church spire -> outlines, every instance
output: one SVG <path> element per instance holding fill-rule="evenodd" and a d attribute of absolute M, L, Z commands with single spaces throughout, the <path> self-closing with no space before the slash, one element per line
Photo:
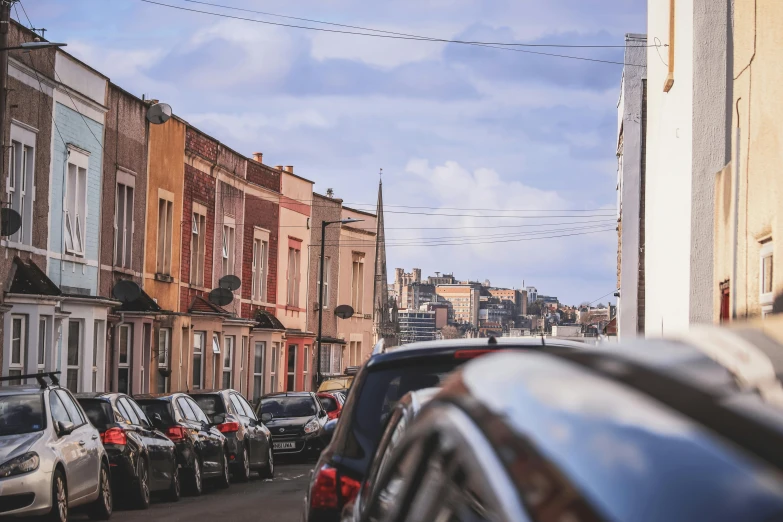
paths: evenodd
<path fill-rule="evenodd" d="M 389 303 L 388 282 L 386 262 L 382 185 L 382 176 L 379 181 L 378 196 L 376 212 L 377 219 L 376 234 L 375 271 L 373 302 L 375 340 L 385 339 L 386 346 L 393 346 L 397 345 L 396 332 L 396 318 L 391 318 L 391 309 Z M 382 168 L 380 174 L 382 175 Z"/>

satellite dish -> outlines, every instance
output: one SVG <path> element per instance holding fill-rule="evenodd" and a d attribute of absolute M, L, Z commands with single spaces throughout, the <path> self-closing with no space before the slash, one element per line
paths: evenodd
<path fill-rule="evenodd" d="M 2 208 L 0 211 L 0 236 L 10 236 L 17 232 L 21 227 L 22 222 L 20 214 L 16 211 L 10 208 Z"/>
<path fill-rule="evenodd" d="M 237 276 L 233 275 L 227 275 L 222 277 L 219 281 L 219 287 L 222 289 L 227 289 L 232 292 L 240 288 L 241 284 L 241 280 Z"/>
<path fill-rule="evenodd" d="M 146 116 L 147 120 L 152 124 L 163 124 L 171 118 L 172 114 L 171 106 L 165 103 L 157 103 L 149 107 Z"/>
<path fill-rule="evenodd" d="M 232 302 L 234 297 L 232 291 L 226 288 L 217 288 L 212 290 L 209 294 L 209 301 L 214 304 L 218 306 L 224 306 L 229 304 Z"/>
<path fill-rule="evenodd" d="M 115 284 L 112 290 L 112 295 L 118 300 L 123 303 L 128 303 L 136 300 L 141 294 L 142 290 L 138 284 L 130 280 L 121 280 Z"/>
<path fill-rule="evenodd" d="M 334 313 L 338 318 L 345 319 L 352 317 L 354 313 L 354 309 L 349 305 L 340 305 L 335 308 Z"/>

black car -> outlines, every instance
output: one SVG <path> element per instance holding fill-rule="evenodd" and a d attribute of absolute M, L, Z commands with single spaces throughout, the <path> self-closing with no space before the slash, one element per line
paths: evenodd
<path fill-rule="evenodd" d="M 388 420 L 368 473 L 364 481 L 359 486 L 358 482 L 353 485 L 354 488 L 359 487 L 359 492 L 354 501 L 346 505 L 343 511 L 342 522 L 354 522 L 360 520 L 364 512 L 364 507 L 373 496 L 375 489 L 380 477 L 386 469 L 396 448 L 403 441 L 403 436 L 424 405 L 428 403 L 440 390 L 439 388 L 429 388 L 411 392 L 402 397 L 391 414 Z"/>
<path fill-rule="evenodd" d="M 251 470 L 257 470 L 262 478 L 272 478 L 274 474 L 274 461 L 270 432 L 257 418 L 253 408 L 241 394 L 234 390 L 228 389 L 216 391 L 197 391 L 189 393 L 209 419 L 226 438 L 228 447 L 228 455 L 234 478 L 244 482 L 249 479 Z"/>
<path fill-rule="evenodd" d="M 576 354 L 507 353 L 494 355 L 466 365 L 420 413 L 387 463 L 359 520 L 584 520 L 752 522 L 779 520 L 783 517 L 783 410 L 779 399 L 783 346 L 758 332 L 756 346 L 733 338 L 710 346 L 710 358 L 683 342 L 640 342 L 638 353 L 633 347 Z M 775 347 L 775 355 L 764 361 L 761 346 Z"/>
<path fill-rule="evenodd" d="M 157 429 L 153 425 L 139 406 L 131 397 L 118 393 L 85 393 L 76 395 L 77 400 L 85 411 L 90 421 L 100 431 L 100 437 L 110 461 L 112 488 L 120 498 L 124 497 L 134 507 L 145 509 L 149 507 L 151 492 L 165 492 L 168 500 L 177 501 L 180 495 L 180 481 L 174 443 Z"/>
<path fill-rule="evenodd" d="M 323 428 L 327 421 L 327 413 L 314 393 L 308 392 L 284 392 L 266 395 L 260 398 L 257 412 L 259 417 L 272 434 L 273 451 L 282 454 L 296 454 L 320 452 L 324 448 Z"/>
<path fill-rule="evenodd" d="M 230 485 L 228 449 L 226 438 L 207 417 L 203 411 L 191 397 L 183 392 L 170 394 L 158 394 L 138 395 L 134 397 L 154 426 L 164 433 L 175 444 L 178 463 L 189 492 L 194 495 L 200 495 L 203 490 L 203 479 L 215 478 L 219 487 L 226 488 Z"/>
<path fill-rule="evenodd" d="M 438 386 L 447 375 L 466 362 L 477 357 L 500 350 L 571 351 L 584 349 L 585 344 L 567 341 L 543 340 L 539 338 L 500 338 L 484 338 L 414 343 L 383 352 L 382 343 L 375 347 L 372 356 L 357 374 L 339 420 L 330 421 L 326 428 L 326 437 L 333 433 L 332 440 L 322 453 L 313 472 L 305 500 L 303 519 L 307 522 L 333 522 L 338 520 L 345 505 L 353 499 L 358 491 L 353 485 L 361 483 L 364 479 L 376 450 L 385 423 L 399 399 L 408 392 Z"/>

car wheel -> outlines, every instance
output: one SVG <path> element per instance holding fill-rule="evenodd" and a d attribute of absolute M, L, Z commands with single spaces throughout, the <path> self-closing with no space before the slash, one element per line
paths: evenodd
<path fill-rule="evenodd" d="M 191 473 L 189 487 L 189 493 L 194 496 L 200 496 L 203 491 L 203 480 L 200 463 L 198 457 L 194 457 L 194 462 L 193 469 Z"/>
<path fill-rule="evenodd" d="M 247 447 L 243 447 L 243 452 L 241 465 L 243 466 L 234 473 L 234 478 L 241 482 L 246 482 L 249 480 L 251 471 L 250 466 L 249 453 L 248 455 Z"/>
<path fill-rule="evenodd" d="M 148 509 L 150 504 L 150 490 L 149 469 L 146 460 L 142 457 L 140 457 L 138 462 L 137 479 L 136 504 L 134 507 L 141 510 Z"/>
<path fill-rule="evenodd" d="M 218 486 L 222 489 L 228 488 L 230 485 L 230 473 L 228 461 L 226 454 L 226 448 L 224 448 L 222 456 L 223 468 L 223 472 L 221 476 L 218 481 Z"/>
<path fill-rule="evenodd" d="M 166 495 L 166 499 L 170 502 L 175 502 L 179 501 L 181 494 L 181 490 L 179 470 L 178 466 L 175 462 L 172 475 L 172 479 L 171 484 L 168 490 Z"/>
<path fill-rule="evenodd" d="M 268 479 L 272 479 L 274 476 L 274 455 L 270 444 L 268 450 L 268 454 L 267 463 L 262 473 L 261 474 L 262 478 Z"/>
<path fill-rule="evenodd" d="M 67 522 L 68 518 L 68 500 L 67 485 L 63 472 L 58 469 L 53 473 L 52 490 L 52 506 L 50 512 L 45 518 L 47 521 L 56 522 Z"/>
<path fill-rule="evenodd" d="M 101 465 L 99 481 L 99 495 L 97 500 L 90 506 L 89 513 L 89 517 L 94 520 L 107 520 L 111 517 L 113 509 L 113 502 L 111 485 L 109 475 L 109 467 L 104 461 Z"/>

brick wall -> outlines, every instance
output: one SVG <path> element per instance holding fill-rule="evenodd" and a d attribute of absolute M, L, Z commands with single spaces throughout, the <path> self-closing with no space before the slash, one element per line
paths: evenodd
<path fill-rule="evenodd" d="M 190 282 L 190 278 L 192 227 L 192 210 L 194 201 L 205 205 L 207 209 L 206 224 L 204 280 L 207 286 L 212 281 L 213 263 L 215 208 L 215 190 L 216 186 L 215 179 L 191 166 L 185 164 L 182 227 L 182 257 L 180 279 L 186 284 Z M 194 289 L 182 287 L 180 298 L 181 310 L 186 311 L 195 295 L 204 293 Z"/>
<path fill-rule="evenodd" d="M 186 133 L 185 144 L 186 150 L 193 152 L 206 159 L 212 162 L 217 162 L 218 154 L 218 142 L 201 133 L 188 125 Z"/>
<path fill-rule="evenodd" d="M 281 179 L 279 171 L 253 161 L 247 161 L 247 179 L 251 182 L 278 192 L 281 192 Z"/>
<path fill-rule="evenodd" d="M 252 270 L 252 250 L 254 234 L 254 227 L 258 226 L 270 231 L 267 277 L 267 295 L 265 300 L 269 303 L 276 303 L 278 263 L 279 207 L 276 203 L 253 196 L 247 195 L 245 201 L 243 247 L 244 257 L 242 267 L 242 281 L 246 283 L 242 285 L 242 299 L 250 299 Z M 241 313 L 243 317 L 251 318 L 258 307 L 248 304 L 243 304 Z M 275 313 L 275 308 L 267 308 L 268 311 Z"/>
<path fill-rule="evenodd" d="M 223 146 L 219 146 L 218 155 L 218 164 L 225 169 L 237 176 L 243 178 L 246 176 L 246 165 L 247 161 L 244 157 L 229 149 Z"/>

